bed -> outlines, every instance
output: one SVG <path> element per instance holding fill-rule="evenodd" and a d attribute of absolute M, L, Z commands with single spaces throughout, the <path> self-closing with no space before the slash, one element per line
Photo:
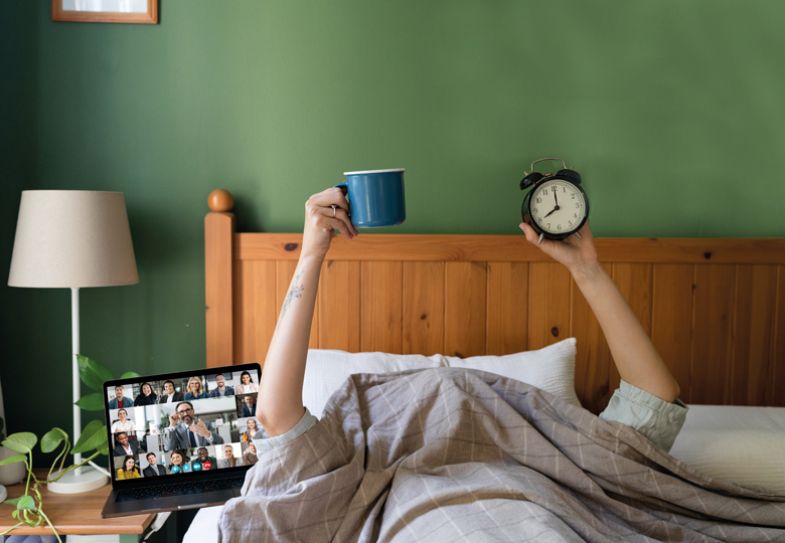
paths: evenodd
<path fill-rule="evenodd" d="M 534 351 L 573 337 L 577 342 L 574 365 L 574 390 L 583 408 L 598 413 L 620 381 L 597 321 L 566 270 L 515 235 L 362 234 L 354 241 L 336 237 L 323 268 L 310 345 L 312 349 L 364 353 L 440 355 L 457 359 Z M 756 459 L 785 488 L 785 327 L 785 238 L 600 238 L 595 241 L 602 263 L 616 282 L 681 385 L 682 399 L 693 407 L 672 452 L 715 476 L 746 477 L 742 482 L 753 486 L 761 481 L 760 471 L 743 474 L 745 451 L 758 451 Z M 206 360 L 208 366 L 264 360 L 277 315 L 297 261 L 301 234 L 236 233 L 230 193 L 218 189 L 209 196 L 210 211 L 205 218 Z M 198 514 L 188 534 L 201 533 L 212 525 L 218 510 L 204 510 Z M 710 459 L 717 435 L 726 437 L 725 450 L 733 455 Z"/>

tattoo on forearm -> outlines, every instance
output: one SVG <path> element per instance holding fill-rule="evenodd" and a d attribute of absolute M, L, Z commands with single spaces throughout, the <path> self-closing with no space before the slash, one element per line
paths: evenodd
<path fill-rule="evenodd" d="M 282 320 L 288 308 L 293 301 L 302 297 L 304 290 L 304 286 L 301 282 L 302 272 L 301 270 L 295 277 L 283 303 L 280 316 Z"/>

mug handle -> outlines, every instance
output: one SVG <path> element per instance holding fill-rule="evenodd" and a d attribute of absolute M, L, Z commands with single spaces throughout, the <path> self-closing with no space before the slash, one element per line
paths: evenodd
<path fill-rule="evenodd" d="M 344 195 L 347 199 L 347 203 L 349 204 L 349 208 L 347 212 L 350 218 L 351 216 L 351 204 L 348 199 L 348 188 L 347 183 L 343 182 L 342 183 L 336 184 L 335 187 L 340 188 Z"/>

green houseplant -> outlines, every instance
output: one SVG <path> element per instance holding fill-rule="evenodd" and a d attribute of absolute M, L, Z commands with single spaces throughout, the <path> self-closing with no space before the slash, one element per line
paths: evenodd
<path fill-rule="evenodd" d="M 25 475 L 24 466 L 22 462 L 14 463 L 7 463 L 4 465 L 0 461 L 0 485 L 6 486 L 15 484 L 23 480 Z M 6 448 L 1 445 L 2 441 L 6 438 L 5 429 L 5 420 L 0 416 L 0 460 L 16 454 L 13 450 Z M 5 499 L 4 489 L 0 488 L 0 501 Z"/>
<path fill-rule="evenodd" d="M 18 527 L 25 525 L 33 527 L 46 523 L 61 542 L 59 535 L 44 511 L 44 505 L 40 488 L 42 484 L 55 481 L 65 474 L 102 456 L 108 456 L 109 452 L 106 429 L 106 425 L 100 420 L 92 420 L 83 429 L 78 441 L 72 446 L 68 433 L 58 427 L 54 427 L 42 436 L 39 443 L 38 437 L 32 432 L 19 432 L 11 434 L 2 441 L 2 445 L 18 453 L 0 461 L 0 465 L 23 462 L 26 470 L 24 493 L 17 498 L 7 499 L 4 503 L 17 507 L 11 514 L 18 524 L 0 534 L 6 535 Z M 104 407 L 103 383 L 114 378 L 110 370 L 93 360 L 83 355 L 77 355 L 81 382 L 93 391 L 81 397 L 76 404 L 85 411 L 102 411 Z M 42 453 L 56 453 L 45 479 L 39 479 L 33 471 L 33 450 L 38 443 Z M 64 466 L 68 455 L 84 452 L 85 456 L 80 463 Z M 120 378 L 139 376 L 134 372 L 125 372 Z"/>

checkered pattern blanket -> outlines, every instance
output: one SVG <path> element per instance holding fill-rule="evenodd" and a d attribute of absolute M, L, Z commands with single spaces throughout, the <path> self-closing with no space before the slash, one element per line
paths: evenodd
<path fill-rule="evenodd" d="M 265 453 L 248 473 L 241 497 L 226 503 L 219 527 L 222 542 L 338 541 L 440 542 L 607 541 L 785 541 L 785 497 L 764 496 L 701 476 L 625 425 L 603 420 L 530 385 L 482 372 L 452 367 L 384 375 L 354 375 L 329 401 L 324 418 L 293 441 Z"/>

